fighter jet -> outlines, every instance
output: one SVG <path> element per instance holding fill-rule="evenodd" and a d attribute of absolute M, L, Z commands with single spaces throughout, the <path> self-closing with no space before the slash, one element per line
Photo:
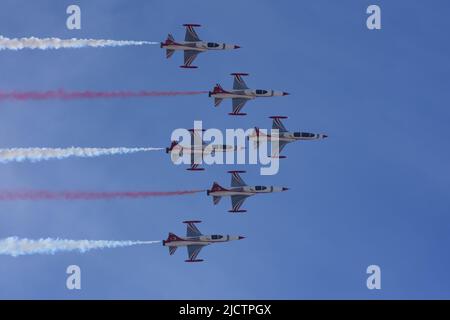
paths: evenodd
<path fill-rule="evenodd" d="M 206 246 L 212 244 L 244 239 L 245 237 L 241 236 L 221 235 L 203 235 L 199 230 L 195 224 L 202 221 L 183 221 L 187 226 L 186 237 L 179 237 L 173 233 L 169 233 L 167 240 L 163 240 L 163 246 L 167 246 L 169 249 L 169 254 L 172 255 L 174 254 L 178 247 L 185 246 L 187 247 L 188 259 L 184 262 L 200 262 L 204 259 L 196 259 L 201 250 Z"/>
<path fill-rule="evenodd" d="M 241 46 L 235 45 L 222 43 L 210 42 L 201 41 L 194 28 L 201 26 L 198 24 L 185 24 L 182 26 L 186 27 L 185 41 L 176 42 L 173 36 L 170 33 L 165 41 L 166 42 L 161 42 L 160 48 L 166 48 L 166 57 L 169 58 L 173 55 L 176 50 L 180 50 L 184 51 L 184 65 L 180 66 L 182 68 L 197 68 L 197 66 L 193 66 L 191 65 L 196 58 L 199 53 L 211 50 L 226 50 L 237 49 Z"/>
<path fill-rule="evenodd" d="M 233 89 L 228 91 L 223 89 L 220 84 L 216 84 L 212 91 L 209 92 L 209 97 L 214 97 L 214 103 L 217 108 L 224 99 L 232 99 L 232 111 L 229 115 L 237 116 L 238 115 L 242 116 L 247 114 L 240 112 L 246 103 L 248 101 L 260 97 L 264 97 L 285 96 L 290 94 L 282 91 L 259 89 L 249 89 L 248 87 L 242 78 L 244 76 L 248 76 L 248 73 L 233 73 L 230 75 L 234 76 Z"/>
<path fill-rule="evenodd" d="M 187 146 L 182 146 L 178 141 L 173 141 L 170 147 L 166 148 L 166 153 L 171 155 L 172 159 L 176 160 L 181 157 L 185 154 L 190 154 L 191 156 L 190 167 L 186 170 L 193 171 L 202 171 L 206 169 L 199 167 L 204 157 L 209 155 L 214 156 L 216 152 L 234 152 L 238 150 L 238 146 L 215 144 L 208 144 L 204 142 L 202 138 L 199 134 L 199 130 L 191 129 L 189 131 L 191 134 L 191 144 Z"/>
<path fill-rule="evenodd" d="M 218 204 L 223 196 L 231 196 L 232 209 L 228 212 L 239 213 L 246 212 L 246 210 L 241 210 L 240 208 L 246 199 L 251 196 L 258 194 L 271 193 L 276 192 L 280 192 L 289 190 L 290 189 L 285 187 L 267 186 L 248 186 L 243 180 L 238 173 L 245 173 L 245 171 L 228 171 L 228 173 L 231 173 L 231 188 L 227 189 L 222 187 L 216 182 L 214 182 L 212 188 L 209 190 L 207 190 L 207 195 L 213 197 L 213 201 L 214 205 Z"/>
<path fill-rule="evenodd" d="M 286 156 L 281 156 L 280 154 L 284 147 L 289 143 L 300 140 L 317 140 L 324 139 L 328 137 L 328 135 L 320 133 L 298 132 L 289 132 L 284 125 L 280 119 L 287 119 L 287 116 L 272 116 L 268 118 L 273 119 L 272 128 L 280 131 L 277 135 L 266 134 L 262 133 L 258 127 L 255 127 L 255 129 L 251 135 L 249 135 L 249 139 L 254 141 L 255 147 L 259 147 L 260 138 L 263 137 L 270 141 L 278 140 L 279 147 L 277 153 L 276 151 L 270 156 L 281 158 L 286 158 Z"/>

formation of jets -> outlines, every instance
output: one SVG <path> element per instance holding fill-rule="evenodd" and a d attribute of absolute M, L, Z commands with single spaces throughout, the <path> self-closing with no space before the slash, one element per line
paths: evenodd
<path fill-rule="evenodd" d="M 234 77 L 232 89 L 226 90 L 218 83 L 207 95 L 214 99 L 214 104 L 217 108 L 224 99 L 232 99 L 232 111 L 228 115 L 237 116 L 243 116 L 247 114 L 241 112 L 247 102 L 256 98 L 288 96 L 288 92 L 269 89 L 250 89 L 242 78 L 248 73 L 230 73 Z M 288 191 L 288 187 L 266 186 L 248 186 L 240 176 L 244 171 L 228 171 L 231 175 L 231 184 L 230 188 L 225 188 L 214 182 L 211 189 L 207 190 L 207 195 L 212 197 L 214 205 L 218 204 L 223 197 L 231 197 L 231 208 L 228 212 L 237 213 L 247 212 L 241 208 L 247 198 L 254 195 Z M 184 51 L 184 63 L 181 68 L 198 68 L 192 65 L 198 54 L 202 52 L 217 50 L 231 50 L 241 48 L 237 45 L 213 42 L 201 41 L 194 28 L 201 26 L 197 24 L 183 24 L 186 29 L 185 40 L 177 42 L 170 33 L 160 47 L 166 49 L 166 57 L 170 58 L 176 51 Z M 163 245 L 168 247 L 170 255 L 173 255 L 178 247 L 183 246 L 187 247 L 188 257 L 187 262 L 199 262 L 204 260 L 196 258 L 203 247 L 212 244 L 244 239 L 242 236 L 218 235 L 203 235 L 195 225 L 201 221 L 184 221 L 187 226 L 186 238 L 170 233 L 167 239 L 163 241 Z M 190 155 L 190 167 L 186 170 L 195 171 L 205 170 L 198 166 L 205 155 L 220 152 L 236 152 L 238 148 L 228 145 L 209 145 L 204 142 L 196 130 L 191 129 L 191 145 L 182 144 L 178 141 L 172 141 L 166 151 L 174 160 L 186 154 Z M 261 140 L 272 142 L 278 141 L 278 150 L 272 153 L 271 157 L 284 158 L 280 153 L 288 143 L 300 140 L 319 140 L 327 138 L 327 134 L 304 132 L 289 132 L 281 121 L 286 116 L 272 116 L 272 129 L 276 129 L 276 134 L 261 131 L 257 126 L 249 138 L 258 149 Z"/>

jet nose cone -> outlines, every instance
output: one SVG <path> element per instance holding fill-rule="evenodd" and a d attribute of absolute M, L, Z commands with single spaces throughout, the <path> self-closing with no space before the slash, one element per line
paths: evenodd
<path fill-rule="evenodd" d="M 234 45 L 234 49 L 238 49 L 242 47 L 238 45 Z"/>
<path fill-rule="evenodd" d="M 291 94 L 287 92 L 283 92 L 283 96 L 289 95 Z"/>
<path fill-rule="evenodd" d="M 284 187 L 282 187 L 282 191 L 288 191 L 289 189 L 290 188 Z"/>
<path fill-rule="evenodd" d="M 238 236 L 238 240 L 241 240 L 246 238 L 243 236 Z"/>

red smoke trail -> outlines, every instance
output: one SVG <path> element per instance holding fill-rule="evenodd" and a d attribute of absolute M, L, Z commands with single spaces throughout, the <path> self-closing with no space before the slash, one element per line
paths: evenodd
<path fill-rule="evenodd" d="M 138 91 L 67 91 L 60 89 L 61 90 L 43 91 L 22 91 L 0 92 L 0 101 L 13 100 L 23 101 L 32 100 L 46 100 L 57 99 L 64 100 L 87 99 L 104 99 L 119 98 L 142 97 L 157 97 L 172 96 L 195 95 L 205 94 L 209 91 L 144 91 L 146 90 Z"/>
<path fill-rule="evenodd" d="M 47 191 L 0 191 L 0 201 L 29 200 L 102 200 L 126 198 L 131 199 L 155 197 L 178 196 L 203 192 L 206 190 L 187 190 L 183 191 L 155 192 L 151 191 L 129 192 L 90 192 L 68 191 L 57 192 Z"/>

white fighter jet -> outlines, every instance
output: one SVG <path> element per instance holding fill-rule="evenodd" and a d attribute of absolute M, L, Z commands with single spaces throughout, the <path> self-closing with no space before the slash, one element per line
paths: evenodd
<path fill-rule="evenodd" d="M 172 159 L 176 161 L 185 154 L 190 154 L 191 158 L 190 163 L 190 167 L 186 170 L 193 171 L 202 171 L 205 169 L 200 167 L 199 166 L 204 158 L 204 157 L 209 155 L 214 156 L 218 152 L 226 153 L 227 152 L 234 152 L 238 150 L 237 146 L 217 144 L 209 144 L 205 143 L 199 133 L 200 130 L 190 129 L 189 131 L 191 134 L 191 140 L 189 145 L 183 145 L 176 141 L 172 141 L 171 146 L 166 149 L 166 153 L 171 155 Z"/>
<path fill-rule="evenodd" d="M 319 140 L 327 138 L 329 135 L 320 133 L 300 132 L 289 132 L 284 125 L 280 119 L 287 119 L 287 116 L 272 116 L 268 118 L 273 118 L 272 129 L 278 129 L 278 134 L 263 133 L 257 126 L 249 137 L 250 140 L 253 140 L 255 147 L 259 147 L 260 138 L 263 138 L 267 141 L 271 141 L 278 140 L 278 151 L 274 151 L 271 157 L 286 158 L 286 156 L 281 156 L 280 154 L 283 149 L 287 144 L 295 141 L 304 140 Z"/>
<path fill-rule="evenodd" d="M 184 221 L 183 223 L 187 224 L 186 237 L 182 237 L 178 236 L 173 233 L 169 233 L 167 240 L 163 240 L 163 246 L 167 246 L 169 249 L 169 254 L 172 255 L 174 254 L 178 247 L 185 246 L 187 247 L 188 259 L 184 262 L 200 262 L 204 260 L 200 259 L 196 259 L 201 250 L 206 246 L 211 244 L 227 242 L 235 240 L 240 240 L 246 238 L 242 236 L 220 235 L 203 235 L 199 230 L 195 224 L 202 221 Z"/>
<path fill-rule="evenodd" d="M 232 208 L 229 212 L 237 213 L 246 212 L 246 210 L 241 210 L 240 208 L 246 199 L 251 196 L 258 194 L 263 194 L 276 192 L 280 192 L 289 190 L 290 189 L 285 187 L 267 186 L 248 186 L 243 180 L 238 173 L 245 173 L 245 171 L 228 171 L 231 175 L 231 188 L 226 189 L 222 187 L 216 182 L 214 182 L 212 188 L 209 190 L 207 190 L 207 195 L 213 197 L 213 201 L 214 205 L 217 205 L 223 196 L 231 196 Z"/>
<path fill-rule="evenodd" d="M 240 112 L 246 103 L 248 101 L 256 98 L 263 97 L 267 97 L 284 96 L 289 95 L 289 93 L 281 91 L 272 90 L 268 89 L 249 89 L 248 87 L 242 78 L 242 76 L 248 76 L 248 73 L 233 73 L 230 75 L 234 76 L 233 89 L 231 90 L 224 90 L 218 83 L 209 93 L 209 97 L 214 97 L 214 103 L 216 107 L 225 99 L 232 99 L 232 112 L 228 114 L 235 116 L 240 115 L 242 116 L 247 114 Z"/>
<path fill-rule="evenodd" d="M 180 50 L 184 51 L 184 65 L 180 66 L 182 68 L 197 68 L 197 66 L 193 66 L 191 65 L 199 53 L 212 50 L 226 50 L 237 49 L 241 46 L 230 44 L 201 41 L 194 28 L 201 26 L 198 24 L 185 24 L 182 26 L 186 27 L 185 41 L 179 41 L 178 43 L 170 33 L 165 41 L 166 42 L 161 42 L 160 47 L 166 49 L 166 57 L 169 58 L 174 54 L 176 50 Z"/>

